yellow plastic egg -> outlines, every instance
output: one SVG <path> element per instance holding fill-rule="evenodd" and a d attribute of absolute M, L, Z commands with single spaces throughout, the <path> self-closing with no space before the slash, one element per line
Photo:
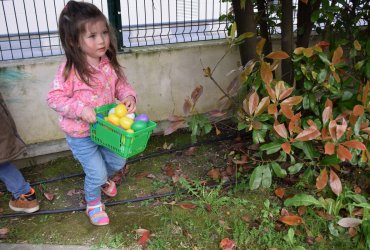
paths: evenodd
<path fill-rule="evenodd" d="M 134 121 L 128 117 L 127 116 L 123 116 L 125 117 L 120 118 L 119 123 L 122 128 L 126 130 L 130 129 L 132 124 L 134 123 Z"/>
<path fill-rule="evenodd" d="M 118 117 L 122 118 L 123 117 L 127 114 L 127 109 L 124 104 L 121 103 L 119 104 L 115 107 L 115 113 Z"/>
<path fill-rule="evenodd" d="M 108 117 L 108 121 L 113 124 L 117 126 L 120 124 L 120 119 L 117 115 L 113 114 L 109 114 Z"/>
<path fill-rule="evenodd" d="M 134 130 L 130 129 L 127 129 L 126 132 L 130 133 L 134 133 Z"/>

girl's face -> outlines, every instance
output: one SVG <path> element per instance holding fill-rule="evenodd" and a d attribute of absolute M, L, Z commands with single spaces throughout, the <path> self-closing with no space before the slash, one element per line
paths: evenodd
<path fill-rule="evenodd" d="M 86 57 L 88 63 L 95 66 L 99 64 L 101 57 L 105 54 L 109 47 L 110 42 L 109 31 L 106 24 L 105 20 L 100 20 L 92 22 L 87 22 L 85 25 L 85 32 L 81 35 L 80 40 L 80 47 Z"/>

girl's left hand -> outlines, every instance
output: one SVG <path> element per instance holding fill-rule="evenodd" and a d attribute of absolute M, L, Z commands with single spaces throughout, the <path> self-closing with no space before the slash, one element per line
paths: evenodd
<path fill-rule="evenodd" d="M 132 96 L 128 96 L 126 97 L 121 101 L 126 107 L 128 111 L 128 113 L 132 113 L 136 111 L 136 99 Z"/>

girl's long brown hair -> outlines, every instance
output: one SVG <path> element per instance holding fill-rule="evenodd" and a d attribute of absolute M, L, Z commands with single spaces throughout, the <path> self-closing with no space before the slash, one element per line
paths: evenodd
<path fill-rule="evenodd" d="M 66 65 L 63 74 L 65 80 L 67 80 L 72 71 L 75 70 L 78 77 L 88 85 L 91 86 L 89 80 L 92 76 L 94 72 L 88 66 L 86 58 L 79 45 L 81 35 L 86 31 L 86 22 L 95 22 L 101 20 L 105 21 L 109 31 L 110 41 L 109 47 L 106 54 L 119 79 L 124 79 L 122 68 L 117 59 L 117 53 L 115 33 L 102 12 L 94 5 L 89 3 L 83 2 L 69 1 L 59 16 L 59 34 L 66 58 Z"/>

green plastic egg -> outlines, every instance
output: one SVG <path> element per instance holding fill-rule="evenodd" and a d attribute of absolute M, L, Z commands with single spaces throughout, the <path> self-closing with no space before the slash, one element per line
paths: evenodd
<path fill-rule="evenodd" d="M 146 122 L 142 121 L 136 121 L 131 125 L 131 129 L 135 131 L 138 131 L 147 127 L 148 124 Z"/>

